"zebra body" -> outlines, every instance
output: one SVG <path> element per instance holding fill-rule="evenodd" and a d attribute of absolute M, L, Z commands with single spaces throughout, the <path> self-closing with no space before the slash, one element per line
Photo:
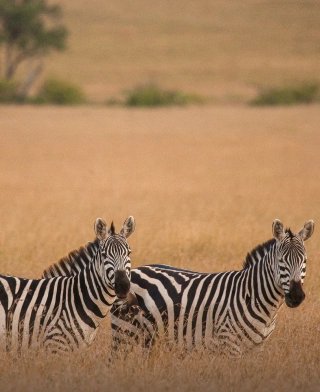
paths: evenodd
<path fill-rule="evenodd" d="M 131 291 L 135 294 L 139 312 L 122 312 L 122 302 L 117 299 L 111 310 L 111 323 L 115 345 L 121 342 L 127 343 L 127 337 L 133 337 L 146 345 L 152 345 L 158 337 L 163 335 L 170 341 L 175 341 L 190 348 L 202 343 L 208 348 L 222 351 L 232 355 L 238 355 L 265 341 L 274 330 L 277 314 L 284 300 L 289 307 L 297 307 L 305 297 L 302 286 L 306 271 L 306 254 L 303 242 L 311 237 L 314 227 L 313 221 L 308 221 L 297 235 L 293 235 L 290 230 L 284 230 L 281 221 L 275 220 L 273 224 L 273 233 L 275 238 L 254 249 L 247 257 L 242 270 L 209 274 L 186 270 L 164 265 L 150 265 L 136 268 L 131 271 Z"/>
<path fill-rule="evenodd" d="M 120 234 L 108 234 L 105 222 L 98 218 L 95 223 L 96 241 L 77 251 L 70 253 L 70 257 L 44 272 L 44 279 L 36 280 L 0 275 L 0 345 L 8 351 L 21 351 L 28 348 L 36 348 L 43 347 L 53 352 L 70 351 L 83 348 L 90 344 L 94 338 L 101 320 L 105 317 L 117 296 L 121 298 L 127 296 L 130 286 L 130 249 L 126 239 L 134 231 L 135 225 L 133 217 L 129 217 L 125 222 Z M 67 276 L 49 277 L 51 271 L 58 271 L 62 265 L 70 267 L 64 270 Z"/>

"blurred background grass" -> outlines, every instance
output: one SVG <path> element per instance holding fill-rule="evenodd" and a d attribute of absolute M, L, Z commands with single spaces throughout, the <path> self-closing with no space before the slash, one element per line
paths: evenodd
<path fill-rule="evenodd" d="M 156 2 L 120 0 L 116 2 L 105 0 L 66 0 L 61 4 L 64 14 L 64 22 L 70 33 L 67 52 L 52 54 L 46 61 L 46 71 L 44 75 L 59 77 L 82 86 L 90 100 L 101 102 L 119 95 L 124 90 L 143 84 L 155 84 L 165 89 L 201 94 L 220 102 L 243 102 L 254 98 L 260 89 L 277 87 L 299 82 L 320 82 L 319 70 L 320 58 L 320 5 L 318 0 L 267 1 L 249 0 L 238 2 L 224 0 L 174 1 L 160 0 Z"/>

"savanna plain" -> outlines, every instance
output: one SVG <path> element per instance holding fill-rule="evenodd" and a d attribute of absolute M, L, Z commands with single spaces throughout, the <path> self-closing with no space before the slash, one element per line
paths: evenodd
<path fill-rule="evenodd" d="M 65 0 L 62 4 L 66 23 L 70 31 L 67 52 L 48 55 L 43 77 L 54 75 L 76 83 L 84 89 L 91 106 L 65 107 L 0 106 L 0 273 L 37 279 L 45 268 L 94 238 L 93 223 L 98 216 L 110 225 L 113 220 L 117 231 L 130 214 L 136 219 L 136 229 L 130 239 L 132 267 L 153 263 L 163 263 L 204 272 L 213 272 L 240 269 L 247 252 L 271 238 L 272 221 L 277 218 L 296 233 L 309 218 L 315 220 L 315 233 L 306 245 L 308 255 L 304 302 L 297 309 L 281 308 L 275 331 L 263 347 L 237 359 L 226 358 L 200 348 L 182 356 L 178 348 L 169 348 L 161 341 L 148 356 L 137 347 L 126 357 L 121 355 L 109 363 L 110 335 L 109 316 L 104 320 L 94 342 L 86 351 L 58 358 L 42 353 L 28 353 L 16 358 L 0 353 L 0 391 L 142 391 L 255 391 L 312 392 L 320 390 L 320 243 L 319 231 L 320 115 L 319 105 L 284 107 L 256 107 L 244 105 L 262 89 L 304 82 L 319 82 L 320 8 L 317 0 L 267 1 L 244 0 L 240 3 L 221 0 L 147 1 Z M 103 105 L 107 100 L 139 84 L 154 84 L 166 89 L 197 93 L 209 99 L 207 105 L 169 108 L 135 109 Z"/>
<path fill-rule="evenodd" d="M 258 108 L 239 106 L 214 106 L 156 109 L 133 109 L 92 107 L 50 108 L 0 106 L 0 221 L 0 259 L 1 273 L 39 279 L 44 268 L 94 238 L 93 223 L 97 217 L 102 217 L 109 225 L 113 220 L 117 230 L 130 214 L 136 218 L 136 230 L 130 239 L 133 267 L 149 263 L 165 263 L 205 272 L 241 269 L 246 253 L 259 244 L 271 238 L 271 223 L 277 217 L 296 233 L 309 218 L 315 221 L 315 234 L 306 245 L 308 256 L 305 284 L 306 300 L 297 309 L 282 308 L 278 317 L 276 330 L 262 350 L 253 351 L 239 359 L 224 358 L 203 349 L 195 350 L 184 356 L 176 348 L 170 349 L 161 341 L 148 356 L 137 347 L 126 358 L 120 356 L 109 364 L 110 342 L 109 316 L 102 324 L 96 340 L 86 351 L 58 359 L 43 353 L 30 353 L 16 359 L 1 353 L 0 373 L 1 391 L 101 391 L 109 389 L 120 391 L 174 390 L 233 391 L 319 391 L 320 365 L 319 289 L 320 285 L 318 223 L 320 219 L 319 205 L 320 139 L 319 129 L 320 115 L 319 107 L 310 105 L 291 108 Z"/>

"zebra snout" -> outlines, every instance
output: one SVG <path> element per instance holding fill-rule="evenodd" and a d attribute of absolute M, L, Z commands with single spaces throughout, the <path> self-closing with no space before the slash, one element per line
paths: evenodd
<path fill-rule="evenodd" d="M 118 298 L 123 298 L 127 297 L 128 294 L 130 289 L 130 282 L 127 275 L 125 270 L 117 270 L 115 273 L 115 294 L 116 294 Z"/>
<path fill-rule="evenodd" d="M 287 305 L 288 306 L 292 308 L 299 306 L 303 301 L 305 298 L 305 294 L 302 288 L 302 284 L 301 280 L 297 281 L 292 280 L 290 283 L 290 287 L 289 291 L 285 296 L 285 301 Z"/>

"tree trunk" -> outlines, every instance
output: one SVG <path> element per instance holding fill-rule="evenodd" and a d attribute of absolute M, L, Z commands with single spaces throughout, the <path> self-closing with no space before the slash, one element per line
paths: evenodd
<path fill-rule="evenodd" d="M 20 90 L 20 94 L 22 98 L 26 98 L 29 94 L 30 90 L 32 86 L 36 80 L 40 75 L 44 69 L 43 60 L 44 59 L 40 59 L 38 63 L 34 68 L 32 65 L 32 60 L 31 63 L 30 69 L 29 71 L 22 86 Z"/>
<path fill-rule="evenodd" d="M 13 57 L 12 52 L 12 48 L 9 42 L 6 46 L 5 58 L 5 62 L 4 69 L 5 69 L 4 74 L 4 78 L 7 80 L 11 79 L 13 77 L 15 68 L 14 65 L 14 63 L 12 57 Z"/>

